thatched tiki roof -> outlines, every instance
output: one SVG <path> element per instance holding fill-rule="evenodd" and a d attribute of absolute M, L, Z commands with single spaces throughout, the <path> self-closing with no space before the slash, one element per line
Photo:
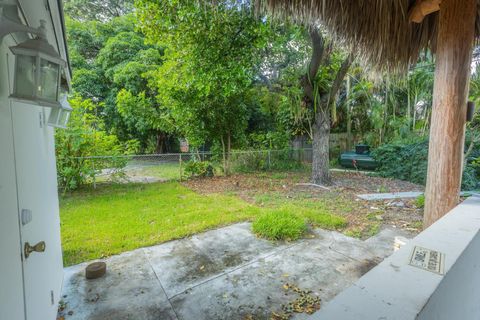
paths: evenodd
<path fill-rule="evenodd" d="M 323 25 L 339 40 L 348 47 L 354 50 L 357 54 L 371 65 L 385 69 L 403 69 L 410 63 L 415 63 L 421 50 L 429 48 L 435 53 L 439 17 L 439 13 L 435 12 L 426 16 L 420 24 L 409 22 L 409 12 L 418 0 L 265 0 L 263 3 L 274 16 L 287 17 L 306 23 L 319 22 Z M 477 5 L 476 38 L 480 35 L 480 9 Z"/>
<path fill-rule="evenodd" d="M 399 70 L 415 63 L 421 50 L 430 48 L 436 54 L 436 69 L 430 132 L 428 170 L 425 196 L 424 227 L 431 225 L 458 204 L 462 172 L 466 111 L 473 45 L 480 35 L 479 0 L 258 0 L 265 5 L 274 16 L 288 17 L 308 23 L 320 22 L 339 40 L 358 56 L 371 65 L 380 69 Z"/>

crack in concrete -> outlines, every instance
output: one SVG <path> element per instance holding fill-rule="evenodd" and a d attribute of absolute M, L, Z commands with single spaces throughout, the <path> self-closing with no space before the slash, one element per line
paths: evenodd
<path fill-rule="evenodd" d="M 262 255 L 245 263 L 233 268 L 229 269 L 218 274 L 214 276 L 208 278 L 201 282 L 195 284 L 189 287 L 182 291 L 175 294 L 170 297 L 166 296 L 169 301 L 174 299 L 182 294 L 202 285 L 206 284 L 214 280 L 232 273 L 238 270 L 242 269 L 259 261 L 263 259 L 266 259 L 276 255 L 283 251 L 299 245 L 307 241 L 301 240 L 288 246 L 287 246 L 276 249 L 267 254 Z"/>
<path fill-rule="evenodd" d="M 163 286 L 160 279 L 155 270 L 148 256 L 145 252 L 145 250 L 142 250 L 142 252 L 146 259 L 149 265 L 157 280 L 160 287 L 164 294 L 167 299 L 171 309 L 173 312 L 176 320 L 178 320 L 180 319 L 177 312 L 174 307 Z"/>
<path fill-rule="evenodd" d="M 225 276 L 234 272 L 240 270 L 261 260 L 269 258 L 289 249 L 304 243 L 308 243 L 311 239 L 303 239 L 298 241 L 287 246 L 284 246 L 274 250 L 269 253 L 259 256 L 249 261 L 238 266 L 224 271 L 195 284 L 169 297 L 166 293 L 167 298 L 171 304 L 170 300 L 172 300 L 181 295 L 197 287 L 201 286 L 221 277 Z M 337 242 L 333 236 L 329 235 L 331 241 L 325 248 L 341 255 L 351 260 L 361 263 L 362 261 L 347 255 L 332 248 L 331 245 L 333 245 Z M 206 252 L 201 248 L 196 246 L 201 252 L 208 256 L 208 252 Z M 376 255 L 369 251 L 369 253 L 372 253 L 372 257 Z"/>

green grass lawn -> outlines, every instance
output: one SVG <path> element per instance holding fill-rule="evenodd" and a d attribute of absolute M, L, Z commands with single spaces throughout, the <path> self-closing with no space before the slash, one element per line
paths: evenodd
<path fill-rule="evenodd" d="M 102 185 L 96 189 L 87 189 L 64 196 L 61 200 L 61 227 L 65 266 L 100 258 L 186 236 L 216 227 L 241 221 L 254 220 L 257 216 L 273 210 L 294 212 L 306 221 L 318 226 L 334 230 L 345 225 L 345 219 L 309 205 L 302 206 L 301 202 L 272 204 L 267 207 L 262 207 L 251 204 L 233 195 L 219 194 L 200 195 L 176 182 L 147 184 L 124 184 Z"/>
<path fill-rule="evenodd" d="M 143 175 L 157 177 L 162 179 L 171 180 L 180 180 L 180 165 L 177 163 L 162 163 L 157 165 L 151 166 L 146 166 L 140 170 L 141 174 Z"/>

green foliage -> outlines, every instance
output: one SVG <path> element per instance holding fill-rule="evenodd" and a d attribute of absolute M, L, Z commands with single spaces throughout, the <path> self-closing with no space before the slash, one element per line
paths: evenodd
<path fill-rule="evenodd" d="M 130 141 L 126 143 L 120 143 L 116 136 L 108 134 L 104 129 L 102 121 L 95 116 L 94 113 L 96 106 L 89 100 L 83 100 L 77 96 L 70 100 L 73 111 L 70 117 L 69 125 L 67 129 L 60 129 L 55 132 L 58 181 L 59 186 L 63 191 L 74 190 L 91 179 L 103 169 L 109 169 L 119 172 L 120 169 L 126 165 L 126 159 L 122 155 L 135 151 L 136 145 L 135 141 Z M 103 156 L 106 155 L 112 156 L 106 160 L 91 158 L 97 156 Z"/>
<path fill-rule="evenodd" d="M 373 151 L 372 155 L 379 164 L 377 171 L 382 177 L 389 177 L 404 180 L 423 185 L 426 185 L 426 180 L 428 156 L 428 140 L 418 140 L 416 141 L 401 141 L 383 145 Z M 480 177 L 476 171 L 474 163 L 467 162 L 467 166 L 464 169 L 462 184 L 462 189 L 467 190 L 471 190 L 477 188 L 480 183 Z"/>
<path fill-rule="evenodd" d="M 158 103 L 167 108 L 177 131 L 188 140 L 191 146 L 197 147 L 209 142 L 221 143 L 225 150 L 242 141 L 247 123 L 246 95 L 254 77 L 254 68 L 258 60 L 258 53 L 265 43 L 265 24 L 254 17 L 246 6 L 240 5 L 234 9 L 226 2 L 220 2 L 215 5 L 209 2 L 203 4 L 193 1 L 182 1 L 164 0 L 158 1 L 144 0 L 137 2 L 137 15 L 140 21 L 140 30 L 145 33 L 148 42 L 165 48 L 164 62 L 152 75 L 150 83 L 159 92 L 156 96 Z"/>
<path fill-rule="evenodd" d="M 118 17 L 132 11 L 133 9 L 133 4 L 134 0 L 64 0 L 64 10 L 68 15 L 81 21 L 90 20 L 97 20 L 102 21 L 109 20 L 115 17 Z"/>
<path fill-rule="evenodd" d="M 415 205 L 419 208 L 423 208 L 425 204 L 425 196 L 423 193 L 422 195 L 418 196 L 415 201 Z"/>
<path fill-rule="evenodd" d="M 98 106 L 98 115 L 104 122 L 106 131 L 117 136 L 121 142 L 125 142 L 132 139 L 139 140 L 142 152 L 166 152 L 169 147 L 169 136 L 174 130 L 172 124 L 168 122 L 169 116 L 155 98 L 157 91 L 148 85 L 152 74 L 162 63 L 163 49 L 156 46 L 144 44 L 144 35 L 135 31 L 136 17 L 131 14 L 108 19 L 103 19 L 91 21 L 79 21 L 66 17 L 67 28 L 70 52 L 72 57 L 73 77 L 72 85 L 75 92 L 85 99 L 92 99 Z"/>
<path fill-rule="evenodd" d="M 193 160 L 191 161 L 185 162 L 185 165 L 183 171 L 183 177 L 189 179 L 187 178 L 198 177 L 213 177 L 214 175 L 214 168 L 212 164 L 210 162 L 206 161 L 197 161 Z"/>
<path fill-rule="evenodd" d="M 290 139 L 291 137 L 288 132 L 274 131 L 267 131 L 266 133 L 262 132 L 254 132 L 249 135 L 249 141 L 252 148 L 257 149 L 272 149 L 276 150 L 288 148 L 290 144 Z"/>
<path fill-rule="evenodd" d="M 301 237 L 307 230 L 307 226 L 304 220 L 291 212 L 291 211 L 283 209 L 272 209 L 256 218 L 252 225 L 253 232 L 259 236 L 265 238 L 272 240 L 295 240 Z"/>
<path fill-rule="evenodd" d="M 300 159 L 301 159 L 301 155 L 296 151 L 288 149 L 278 150 L 265 151 L 259 150 L 241 151 L 230 154 L 229 161 L 232 172 L 239 172 L 243 173 L 252 172 L 274 170 L 295 170 L 304 168 L 304 166 Z"/>
<path fill-rule="evenodd" d="M 377 170 L 382 177 L 392 177 L 398 179 L 405 180 L 424 185 L 426 182 L 426 178 L 428 155 L 428 141 L 425 140 L 420 142 L 407 144 L 402 142 L 383 145 L 375 149 L 372 153 L 372 155 L 379 165 Z"/>

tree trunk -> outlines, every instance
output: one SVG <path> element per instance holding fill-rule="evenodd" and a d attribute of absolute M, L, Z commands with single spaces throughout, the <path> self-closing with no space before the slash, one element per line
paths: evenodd
<path fill-rule="evenodd" d="M 352 126 L 352 110 L 350 98 L 351 90 L 350 76 L 347 76 L 347 100 L 346 105 L 347 117 L 346 122 L 347 120 L 347 126 L 346 124 L 347 130 L 347 150 L 351 150 L 353 147 Z"/>
<path fill-rule="evenodd" d="M 411 98 L 410 85 L 410 81 L 408 73 L 407 74 L 407 120 L 409 130 L 410 128 L 410 123 L 411 105 Z"/>
<path fill-rule="evenodd" d="M 323 109 L 319 105 L 315 117 L 315 122 L 313 126 L 312 156 L 312 183 L 322 185 L 331 185 L 331 178 L 329 168 L 329 145 L 330 123 L 328 111 Z"/>
<path fill-rule="evenodd" d="M 226 148 L 224 138 L 222 135 L 221 139 L 222 149 L 223 163 L 224 175 L 227 175 L 227 169 L 226 152 Z"/>
<path fill-rule="evenodd" d="M 166 137 L 165 133 L 157 133 L 156 140 L 156 146 L 155 151 L 157 154 L 164 153 L 165 151 L 166 144 L 166 140 L 167 136 Z"/>
<path fill-rule="evenodd" d="M 327 63 L 330 59 L 331 50 L 325 50 L 325 41 L 322 35 L 315 27 L 310 30 L 310 35 L 312 43 L 312 54 L 307 72 L 301 79 L 301 83 L 305 94 L 305 100 L 315 112 L 315 117 L 312 129 L 313 133 L 312 144 L 312 182 L 316 184 L 322 184 L 327 185 L 331 184 L 331 179 L 329 169 L 329 158 L 330 108 L 341 86 L 349 68 L 353 61 L 353 57 L 350 55 L 343 61 L 328 92 L 320 92 L 315 83 L 315 78 L 322 62 Z"/>
<path fill-rule="evenodd" d="M 227 134 L 227 147 L 226 162 L 227 170 L 226 168 L 227 175 L 230 175 L 230 165 L 231 147 L 231 135 L 229 131 Z"/>
<path fill-rule="evenodd" d="M 443 0 L 441 4 L 436 53 L 436 65 L 432 115 L 430 133 L 427 182 L 425 196 L 424 228 L 431 225 L 458 204 L 462 172 L 468 87 L 470 74 L 477 4 L 477 0 Z"/>

